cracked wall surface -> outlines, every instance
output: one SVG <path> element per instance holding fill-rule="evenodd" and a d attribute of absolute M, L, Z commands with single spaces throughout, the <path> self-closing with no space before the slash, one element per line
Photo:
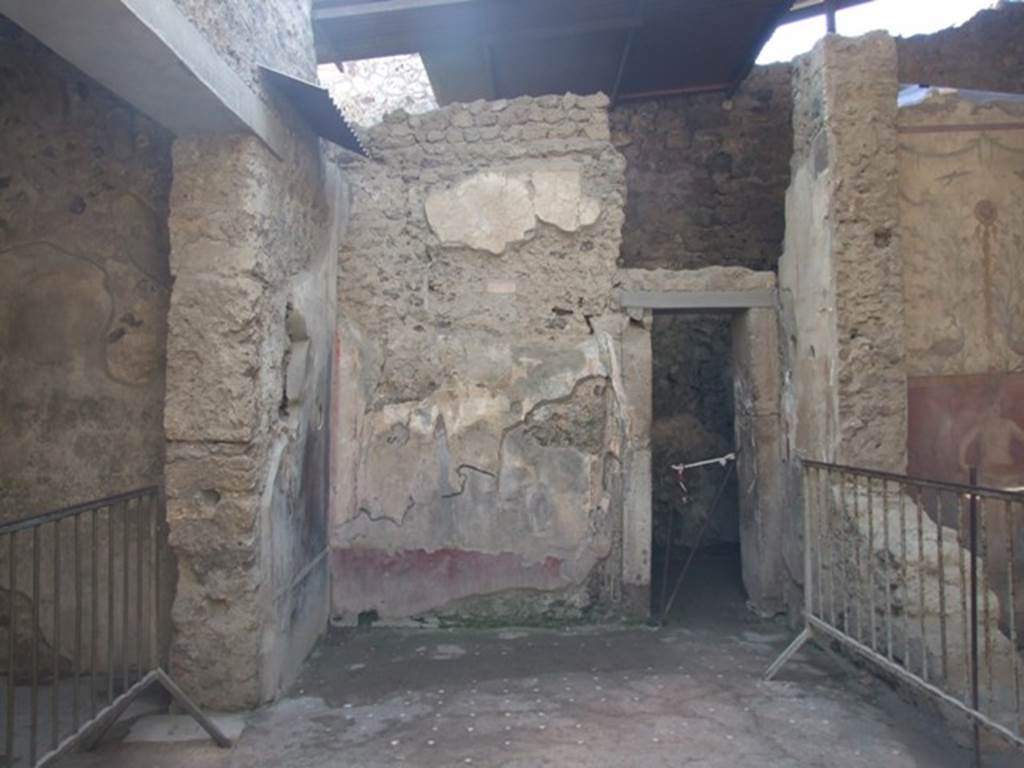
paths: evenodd
<path fill-rule="evenodd" d="M 622 594 L 622 469 L 629 416 L 624 407 L 620 340 L 626 320 L 610 305 L 623 216 L 625 163 L 609 142 L 607 98 L 568 95 L 454 106 L 422 115 L 391 114 L 370 133 L 369 144 L 379 162 L 348 165 L 353 187 L 352 227 L 339 255 L 339 308 L 335 498 L 331 520 L 334 618 L 349 623 L 370 612 L 385 620 L 419 617 L 464 621 L 576 618 L 616 610 Z"/>

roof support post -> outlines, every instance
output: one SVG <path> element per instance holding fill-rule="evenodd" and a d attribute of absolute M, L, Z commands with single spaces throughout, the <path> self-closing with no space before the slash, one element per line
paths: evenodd
<path fill-rule="evenodd" d="M 836 15 L 837 11 L 835 0 L 825 0 L 825 9 L 827 32 L 829 34 L 835 34 L 837 31 Z"/>

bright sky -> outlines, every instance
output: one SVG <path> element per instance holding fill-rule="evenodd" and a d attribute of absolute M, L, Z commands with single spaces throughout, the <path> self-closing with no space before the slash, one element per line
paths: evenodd
<path fill-rule="evenodd" d="M 840 11 L 837 15 L 837 32 L 845 36 L 856 36 L 878 29 L 887 29 L 892 35 L 903 36 L 934 32 L 945 28 L 962 24 L 980 10 L 994 6 L 996 0 L 874 0 L 869 3 Z M 825 32 L 825 17 L 821 16 L 780 27 L 766 45 L 758 59 L 759 64 L 788 60 L 810 49 Z"/>

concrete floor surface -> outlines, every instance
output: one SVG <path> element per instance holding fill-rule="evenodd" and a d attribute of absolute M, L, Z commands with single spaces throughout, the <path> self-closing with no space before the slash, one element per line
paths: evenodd
<path fill-rule="evenodd" d="M 762 622 L 742 612 L 726 587 L 721 595 L 698 587 L 682 601 L 670 627 L 572 630 L 333 630 L 311 659 L 288 697 L 251 715 L 240 742 L 228 752 L 202 742 L 185 744 L 109 743 L 90 755 L 73 755 L 65 764 L 78 768 L 325 768 L 329 766 L 450 768 L 454 766 L 593 768 L 749 768 L 962 768 L 971 764 L 970 752 L 957 745 L 934 714 L 914 708 L 873 677 L 811 649 L 800 654 L 774 683 L 760 681 L 763 671 L 793 636 L 781 622 Z M 1002 753 L 985 763 L 992 768 L 1024 764 L 1020 755 Z"/>

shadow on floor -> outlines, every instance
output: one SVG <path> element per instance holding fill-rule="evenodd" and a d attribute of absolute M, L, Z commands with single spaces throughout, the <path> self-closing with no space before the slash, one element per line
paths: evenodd
<path fill-rule="evenodd" d="M 665 586 L 659 583 L 652 586 L 652 612 L 659 616 L 674 592 L 675 597 L 663 623 L 665 627 L 682 626 L 717 628 L 727 632 L 738 624 L 759 623 L 759 619 L 747 610 L 747 597 L 743 587 L 739 545 L 718 544 L 697 550 L 693 555 L 692 563 L 682 580 L 684 566 L 692 551 L 686 548 L 679 548 L 672 553 L 668 580 Z M 653 572 L 661 574 L 663 564 L 658 556 Z"/>

